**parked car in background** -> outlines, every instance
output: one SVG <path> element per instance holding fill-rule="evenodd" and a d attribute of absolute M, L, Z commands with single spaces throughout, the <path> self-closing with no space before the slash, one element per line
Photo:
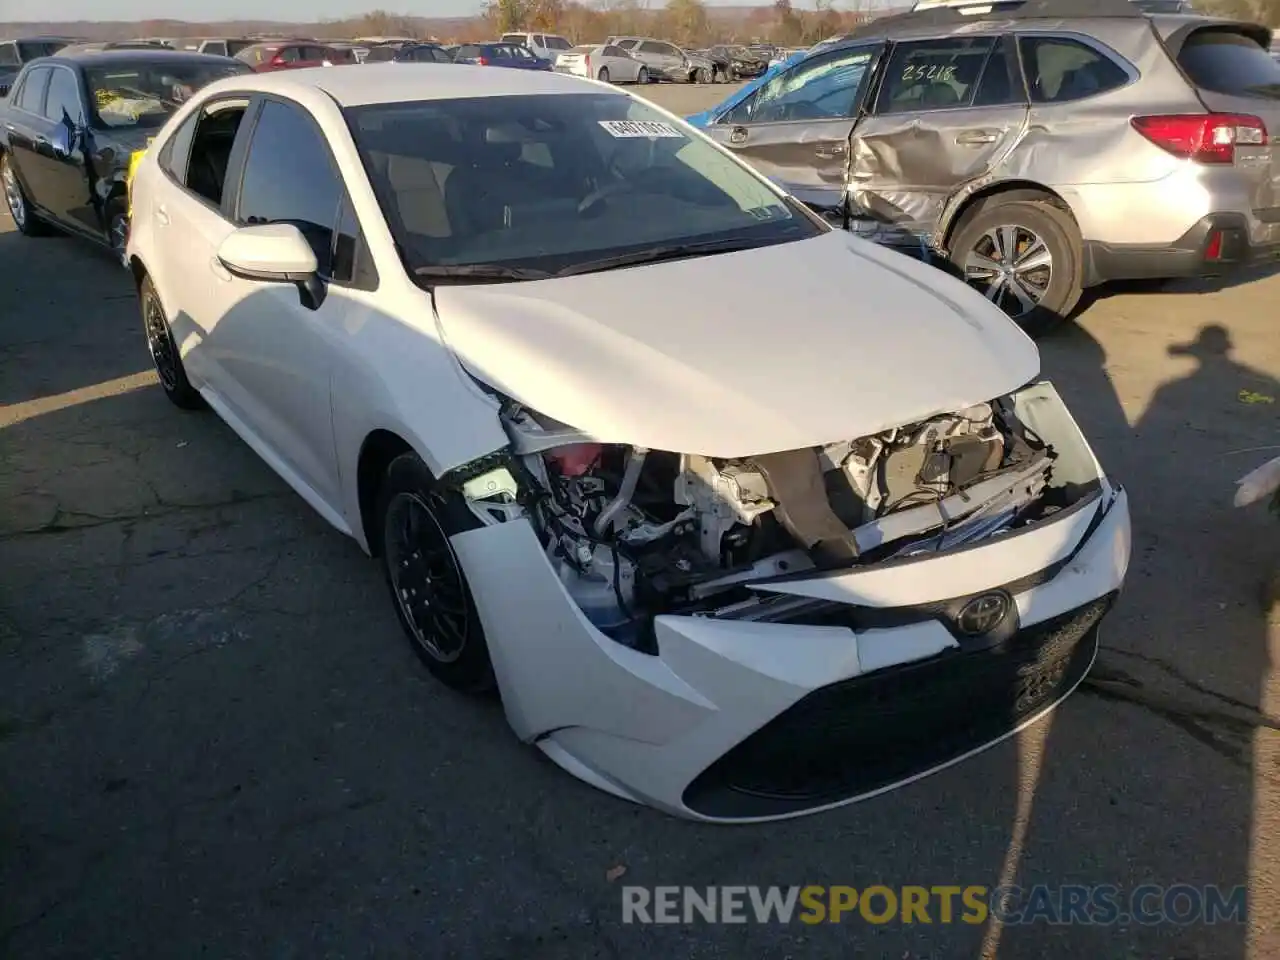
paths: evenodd
<path fill-rule="evenodd" d="M 403 47 L 418 43 L 418 41 L 406 41 L 394 40 L 374 43 L 368 46 L 363 62 L 367 63 L 388 62 L 395 60 L 398 53 Z"/>
<path fill-rule="evenodd" d="M 393 62 L 441 63 L 452 64 L 455 58 L 441 45 L 436 43 L 413 43 L 402 45 L 395 51 Z"/>
<path fill-rule="evenodd" d="M 556 71 L 600 80 L 606 82 L 649 83 L 650 77 L 646 65 L 633 57 L 623 48 L 607 44 L 587 45 L 574 47 L 560 55 L 555 65 Z"/>
<path fill-rule="evenodd" d="M 574 47 L 565 37 L 556 34 L 529 32 L 515 32 L 503 34 L 500 42 L 518 44 L 523 46 L 535 55 L 550 62 L 554 65 L 559 55 Z"/>
<path fill-rule="evenodd" d="M 716 75 L 715 79 L 733 82 L 758 77 L 768 69 L 768 59 L 743 46 L 735 45 L 716 45 L 703 52 L 703 56 L 712 61 Z"/>
<path fill-rule="evenodd" d="M 712 821 L 770 820 L 835 807 L 916 779 L 1007 738 L 1066 698 L 1092 667 L 1101 623 L 1122 586 L 1132 548 L 1127 493 L 1107 477 L 1053 385 L 1041 379 L 1037 348 L 986 298 L 949 276 L 830 228 L 789 196 L 638 95 L 589 81 L 462 66 L 424 72 L 377 64 L 354 71 L 306 71 L 214 85 L 172 121 L 138 168 L 129 256 L 145 337 L 162 390 L 178 408 L 210 407 L 330 524 L 378 560 L 405 637 L 437 681 L 470 694 L 496 690 L 514 735 L 595 788 L 684 817 Z M 205 127 L 232 167 L 210 180 Z"/>
<path fill-rule="evenodd" d="M 549 71 L 553 69 L 551 61 L 536 56 L 528 49 L 518 44 L 495 42 L 461 44 L 454 54 L 454 62 L 482 66 L 493 66 L 528 70 Z"/>
<path fill-rule="evenodd" d="M 242 50 L 258 42 L 253 39 L 242 37 L 207 37 L 205 38 L 186 38 L 180 41 L 175 45 L 176 49 L 184 50 L 213 55 L 233 57 Z"/>
<path fill-rule="evenodd" d="M 32 237 L 54 226 L 107 245 L 122 257 L 128 228 L 127 174 L 133 154 L 146 149 L 149 139 L 188 98 L 212 81 L 252 71 L 235 59 L 168 50 L 85 49 L 68 48 L 24 66 L 8 99 L 0 104 L 0 179 L 8 208 L 19 232 Z"/>
<path fill-rule="evenodd" d="M 34 36 L 25 38 L 9 39 L 0 39 L 0 97 L 6 96 L 13 80 L 24 65 L 31 60 L 50 55 L 71 44 L 78 42 L 75 38 L 55 36 Z"/>
<path fill-rule="evenodd" d="M 357 63 L 351 49 L 332 46 L 311 40 L 256 43 L 237 53 L 236 58 L 246 63 L 256 72 L 265 72 L 323 66 L 347 65 Z"/>
<path fill-rule="evenodd" d="M 715 78 L 715 69 L 711 60 L 685 51 L 668 42 L 646 37 L 611 37 L 605 42 L 623 49 L 646 66 L 651 79 L 687 83 L 713 83 Z"/>
<path fill-rule="evenodd" d="M 334 50 L 347 51 L 351 56 L 355 63 L 363 63 L 369 52 L 369 48 L 362 44 L 352 41 L 340 40 L 329 40 L 324 43 Z"/>
<path fill-rule="evenodd" d="M 1141 13 L 1126 0 L 1091 0 L 1089 17 L 1077 17 L 1070 1 L 1030 0 L 992 10 L 989 3 L 968 9 L 940 8 L 879 19 L 779 70 L 745 97 L 740 94 L 690 121 L 828 217 L 889 243 L 913 245 L 948 263 L 1036 335 L 1071 313 L 1084 289 L 1110 280 L 1212 275 L 1280 253 L 1280 159 L 1269 133 L 1280 128 L 1280 67 L 1268 54 L 1269 28 L 1217 18 Z"/>

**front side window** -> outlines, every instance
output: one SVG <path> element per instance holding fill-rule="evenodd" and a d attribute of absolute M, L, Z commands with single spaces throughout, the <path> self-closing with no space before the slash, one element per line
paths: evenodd
<path fill-rule="evenodd" d="M 45 95 L 50 78 L 51 69 L 46 67 L 38 67 L 29 71 L 15 101 L 17 107 L 27 112 L 39 115 L 42 111 Z"/>
<path fill-rule="evenodd" d="M 624 48 L 622 49 L 632 50 L 636 48 L 638 41 L 634 39 L 625 39 L 617 41 L 617 46 Z"/>
<path fill-rule="evenodd" d="M 639 48 L 640 52 L 657 55 L 664 53 L 663 45 L 656 42 L 648 41 L 640 43 Z"/>
<path fill-rule="evenodd" d="M 812 237 L 823 229 L 744 167 L 699 137 L 685 132 L 645 102 L 610 94 L 584 93 L 427 101 L 348 108 L 345 112 L 363 162 L 408 271 L 422 278 L 441 268 L 481 265 L 554 272 L 617 255 L 669 245 L 734 240 L 754 246 Z"/>
<path fill-rule="evenodd" d="M 117 67 L 86 67 L 85 74 L 90 96 L 91 123 L 100 128 L 159 128 L 170 115 L 196 92 L 214 81 L 250 72 L 243 64 L 223 62 L 212 65 L 204 62 L 168 62 L 151 63 L 142 60 Z"/>
<path fill-rule="evenodd" d="M 548 49 L 557 50 L 567 50 L 571 48 L 571 44 L 564 37 L 558 36 L 547 36 L 545 39 L 545 45 Z"/>
<path fill-rule="evenodd" d="M 1109 57 L 1083 42 L 1065 37 L 1024 36 L 1019 38 L 1019 47 L 1031 100 L 1036 103 L 1047 104 L 1070 102 L 1118 88 L 1130 82 L 1128 73 Z"/>
<path fill-rule="evenodd" d="M 384 45 L 375 47 L 369 51 L 366 57 L 366 62 L 381 62 L 394 60 L 398 52 L 396 48 Z"/>
<path fill-rule="evenodd" d="M 1197 87 L 1205 90 L 1237 96 L 1280 99 L 1280 62 L 1252 38 L 1230 27 L 1201 29 L 1189 36 L 1178 54 L 1178 63 Z"/>
<path fill-rule="evenodd" d="M 307 239 L 315 252 L 320 274 L 327 277 L 330 273 L 333 227 L 343 189 L 327 145 L 313 121 L 300 107 L 269 99 L 263 105 L 249 146 L 236 211 L 236 221 L 243 225 L 290 223 L 297 227 Z"/>
<path fill-rule="evenodd" d="M 896 44 L 889 58 L 878 100 L 877 113 L 886 114 L 964 107 L 969 105 L 994 42 L 990 37 L 925 40 Z"/>
<path fill-rule="evenodd" d="M 12 43 L 0 43 L 0 67 L 16 67 L 20 66 L 22 62 L 19 57 L 16 45 Z"/>
<path fill-rule="evenodd" d="M 47 118 L 55 122 L 68 122 L 74 125 L 83 124 L 84 114 L 79 85 L 76 75 L 68 68 L 56 68 L 52 72 L 43 114 Z"/>
<path fill-rule="evenodd" d="M 789 70 L 774 76 L 752 96 L 735 106 L 721 121 L 735 124 L 825 120 L 851 117 L 867 78 L 874 51 L 866 48 L 851 48 L 802 61 Z"/>

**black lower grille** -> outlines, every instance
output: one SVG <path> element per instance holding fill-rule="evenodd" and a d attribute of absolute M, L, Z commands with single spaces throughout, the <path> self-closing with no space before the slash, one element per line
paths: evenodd
<path fill-rule="evenodd" d="M 695 812 L 721 818 L 751 818 L 796 812 L 875 791 L 938 766 L 993 741 L 1069 691 L 1087 672 L 1097 647 L 1097 625 L 1115 599 L 1112 594 L 1021 631 L 1002 646 L 970 652 L 949 651 L 926 660 L 886 669 L 816 690 L 729 751 L 691 783 L 683 800 Z"/>

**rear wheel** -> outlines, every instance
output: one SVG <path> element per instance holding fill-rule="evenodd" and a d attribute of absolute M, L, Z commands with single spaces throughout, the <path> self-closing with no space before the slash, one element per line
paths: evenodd
<path fill-rule="evenodd" d="M 3 188 L 7 207 L 18 231 L 25 236 L 37 236 L 47 234 L 50 228 L 31 209 L 8 154 L 0 155 L 0 184 Z"/>
<path fill-rule="evenodd" d="M 637 74 L 637 84 L 648 84 L 650 81 L 649 74 L 646 67 L 640 67 Z"/>
<path fill-rule="evenodd" d="M 694 74 L 694 82 L 700 84 L 708 84 L 713 81 L 712 72 L 707 68 L 703 67 L 696 70 Z"/>
<path fill-rule="evenodd" d="M 451 688 L 468 693 L 481 693 L 493 689 L 495 682 L 485 636 L 465 575 L 449 537 L 480 525 L 456 493 L 442 493 L 424 463 L 415 453 L 405 453 L 393 460 L 386 471 L 378 499 L 377 516 L 382 539 L 381 554 L 386 579 L 399 620 L 414 649 L 432 675 Z"/>
<path fill-rule="evenodd" d="M 1043 336 L 1069 316 L 1081 297 L 1082 257 L 1078 228 L 1067 213 L 1044 201 L 995 199 L 962 224 L 951 242 L 951 260 L 961 277 L 999 306 L 1032 337 Z"/>
<path fill-rule="evenodd" d="M 607 67 L 602 67 L 597 74 L 597 79 L 602 82 L 606 83 L 610 83 L 610 75 Z"/>

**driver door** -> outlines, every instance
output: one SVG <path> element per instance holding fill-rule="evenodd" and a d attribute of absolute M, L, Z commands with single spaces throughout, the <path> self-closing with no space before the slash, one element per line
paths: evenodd
<path fill-rule="evenodd" d="M 851 46 L 808 58 L 770 79 L 747 98 L 716 119 L 704 132 L 811 207 L 834 221 L 842 218 L 848 170 L 850 138 L 875 69 L 884 49 L 883 42 Z"/>

